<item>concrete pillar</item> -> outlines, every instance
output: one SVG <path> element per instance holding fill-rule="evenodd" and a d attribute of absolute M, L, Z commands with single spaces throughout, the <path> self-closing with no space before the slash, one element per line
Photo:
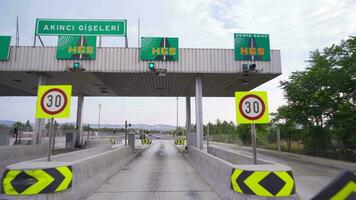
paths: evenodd
<path fill-rule="evenodd" d="M 196 121 L 196 125 L 197 143 L 197 148 L 202 149 L 203 149 L 203 125 L 202 106 L 202 81 L 201 77 L 197 77 L 196 80 L 196 88 L 195 105 Z"/>
<path fill-rule="evenodd" d="M 78 145 L 82 145 L 83 140 L 82 121 L 83 106 L 84 102 L 84 96 L 82 95 L 78 95 L 78 102 L 77 111 L 76 128 L 76 132 L 75 143 L 78 147 Z"/>
<path fill-rule="evenodd" d="M 186 97 L 186 143 L 188 144 L 186 144 L 189 150 L 190 143 L 190 140 L 189 140 L 191 136 L 191 104 L 190 97 Z"/>
<path fill-rule="evenodd" d="M 134 150 L 135 148 L 135 134 L 133 133 L 129 133 L 128 136 L 128 143 L 130 147 Z"/>
<path fill-rule="evenodd" d="M 35 128 L 34 133 L 32 137 L 33 144 L 41 144 L 41 139 L 43 131 L 45 127 L 45 119 L 36 119 L 35 122 Z M 39 75 L 38 73 L 38 86 L 46 84 L 45 83 L 45 78 L 44 74 L 40 73 Z"/>

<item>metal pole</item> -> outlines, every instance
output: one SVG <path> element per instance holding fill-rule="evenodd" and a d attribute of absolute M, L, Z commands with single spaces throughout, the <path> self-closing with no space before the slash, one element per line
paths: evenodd
<path fill-rule="evenodd" d="M 251 136 L 252 144 L 253 152 L 253 156 L 254 164 L 257 164 L 256 148 L 256 133 L 255 124 L 251 124 Z"/>
<path fill-rule="evenodd" d="M 127 146 L 127 120 L 125 120 L 125 146 Z"/>
<path fill-rule="evenodd" d="M 209 124 L 208 122 L 207 127 L 207 152 L 209 149 L 209 137 L 210 133 L 208 132 L 210 132 L 209 127 L 210 122 Z"/>
<path fill-rule="evenodd" d="M 16 22 L 16 32 L 15 45 L 14 49 L 15 53 L 15 62 L 17 58 L 17 48 L 19 45 L 19 30 L 18 21 L 18 17 L 17 15 Z"/>
<path fill-rule="evenodd" d="M 138 19 L 138 48 L 140 48 L 140 19 Z"/>
<path fill-rule="evenodd" d="M 179 118 L 178 109 L 178 102 L 179 98 L 177 96 L 176 100 L 177 98 L 177 111 L 176 116 L 177 114 L 176 123 L 176 132 L 175 136 L 179 135 L 178 134 L 178 127 L 179 129 L 178 124 L 178 116 Z"/>
<path fill-rule="evenodd" d="M 125 48 L 128 48 L 128 39 L 126 34 L 125 39 Z"/>
<path fill-rule="evenodd" d="M 88 124 L 88 128 L 87 137 L 87 143 L 89 140 L 90 128 L 90 124 Z"/>
<path fill-rule="evenodd" d="M 56 135 L 56 131 L 54 129 L 54 122 L 53 124 L 53 129 L 52 127 L 53 131 L 53 137 L 52 141 L 53 139 L 52 146 L 52 150 L 56 149 L 55 148 L 55 143 Z"/>
<path fill-rule="evenodd" d="M 101 48 L 102 44 L 102 36 L 99 36 L 99 48 Z"/>
<path fill-rule="evenodd" d="M 51 146 L 52 142 L 53 130 L 53 120 L 55 119 L 51 118 L 50 124 L 49 137 L 49 145 L 48 154 L 47 161 L 50 162 L 51 158 L 51 150 L 52 150 Z"/>
<path fill-rule="evenodd" d="M 281 151 L 280 136 L 280 129 L 278 126 L 277 131 L 277 149 L 279 153 Z"/>
<path fill-rule="evenodd" d="M 98 133 L 100 134 L 101 133 L 100 128 L 100 122 L 101 108 L 101 104 L 99 104 L 99 117 L 98 121 L 99 119 L 98 124 Z"/>
<path fill-rule="evenodd" d="M 186 97 L 186 144 L 187 142 L 186 147 L 190 148 L 189 147 L 190 143 L 191 131 L 191 104 L 190 97 Z"/>

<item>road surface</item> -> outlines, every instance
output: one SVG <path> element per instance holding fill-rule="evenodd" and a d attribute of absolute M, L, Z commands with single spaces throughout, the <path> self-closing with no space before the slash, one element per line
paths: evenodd
<path fill-rule="evenodd" d="M 107 200 L 114 199 L 137 200 L 149 199 L 158 200 L 218 200 L 220 199 L 215 192 L 213 192 L 209 185 L 205 182 L 183 156 L 176 148 L 171 140 L 157 140 L 153 142 L 152 146 L 145 151 L 128 165 L 127 167 L 111 178 L 108 182 L 86 199 L 90 200 L 103 199 Z"/>
<path fill-rule="evenodd" d="M 276 156 L 269 155 L 262 153 L 257 152 L 257 158 L 266 160 L 290 166 L 292 169 L 295 178 L 296 184 L 296 190 L 301 199 L 304 200 L 310 199 L 314 196 L 321 190 L 335 177 L 343 170 L 340 169 L 319 165 L 308 163 L 290 159 L 288 159 Z M 216 143 L 215 142 L 211 145 L 223 149 L 232 150 L 241 154 L 246 155 L 252 157 L 252 152 L 246 150 L 242 150 L 235 147 L 237 146 L 232 144 Z"/>

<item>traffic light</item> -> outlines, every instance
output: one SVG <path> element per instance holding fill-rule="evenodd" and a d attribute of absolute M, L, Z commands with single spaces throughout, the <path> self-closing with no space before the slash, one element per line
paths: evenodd
<path fill-rule="evenodd" d="M 73 69 L 76 70 L 80 69 L 80 63 L 78 62 L 74 62 L 73 65 Z"/>
<path fill-rule="evenodd" d="M 242 64 L 242 71 L 245 73 L 247 73 L 251 71 L 256 71 L 256 64 Z"/>
<path fill-rule="evenodd" d="M 155 63 L 151 62 L 149 64 L 149 69 L 153 71 L 154 69 L 155 71 Z"/>
<path fill-rule="evenodd" d="M 249 66 L 249 70 L 252 71 L 256 71 L 256 64 L 252 64 Z"/>

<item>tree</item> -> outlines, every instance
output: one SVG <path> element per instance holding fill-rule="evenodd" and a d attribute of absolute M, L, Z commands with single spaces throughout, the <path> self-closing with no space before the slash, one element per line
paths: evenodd
<path fill-rule="evenodd" d="M 287 111 L 294 114 L 292 115 L 284 116 L 289 122 L 295 124 L 289 124 L 291 127 L 295 125 L 302 127 L 306 137 L 305 142 L 306 147 L 314 154 L 318 156 L 322 155 L 326 149 L 333 149 L 330 145 L 332 140 L 335 139 L 342 143 L 346 148 L 350 148 L 356 141 L 355 121 L 356 107 L 355 98 L 356 82 L 356 38 L 351 38 L 346 41 L 342 41 L 340 45 L 333 45 L 329 48 L 326 48 L 322 51 L 317 50 L 311 53 L 309 64 L 305 71 L 292 73 L 288 81 L 281 82 L 281 86 L 284 91 L 284 95 L 288 102 L 287 107 L 282 109 L 279 115 L 283 117 L 282 111 Z M 350 135 L 350 130 L 352 137 L 344 135 Z"/>

